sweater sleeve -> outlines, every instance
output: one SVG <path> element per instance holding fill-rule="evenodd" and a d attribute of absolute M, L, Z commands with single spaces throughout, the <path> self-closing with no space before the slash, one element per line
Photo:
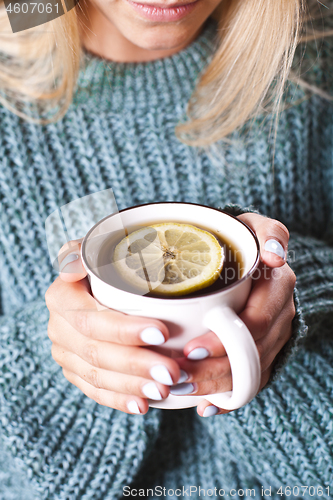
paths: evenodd
<path fill-rule="evenodd" d="M 131 415 L 97 404 L 64 378 L 61 368 L 51 358 L 51 343 L 47 335 L 49 313 L 44 300 L 40 299 L 26 304 L 20 309 L 0 317 L 0 449 L 15 461 L 11 464 L 9 459 L 2 463 L 0 478 L 5 481 L 10 492 L 3 497 L 16 499 L 14 495 L 24 484 L 27 499 L 48 498 L 122 498 L 123 487 L 129 484 L 156 438 L 160 416 L 159 411 L 152 408 L 146 416 Z M 17 478 L 13 477 L 16 462 Z M 21 479 L 24 471 L 27 478 Z M 29 487 L 25 484 L 29 479 Z M 4 482 L 0 489 L 5 487 Z"/>
<path fill-rule="evenodd" d="M 269 387 L 273 381 L 278 379 L 281 371 L 290 358 L 294 356 L 300 344 L 310 342 L 313 337 L 318 335 L 325 336 L 332 335 L 333 327 L 333 246 L 329 230 L 326 235 L 327 241 L 301 235 L 295 232 L 290 233 L 287 262 L 296 274 L 297 281 L 294 291 L 294 300 L 296 311 L 292 324 L 292 336 L 279 353 L 276 358 L 269 382 L 265 387 Z M 224 206 L 223 210 L 235 216 L 250 212 L 263 215 L 253 207 L 242 208 L 238 205 L 231 204 Z"/>

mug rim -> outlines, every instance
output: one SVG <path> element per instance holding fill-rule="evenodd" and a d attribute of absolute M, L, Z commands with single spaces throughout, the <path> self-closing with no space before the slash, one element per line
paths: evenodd
<path fill-rule="evenodd" d="M 259 263 L 260 257 L 260 247 L 258 239 L 255 233 L 247 224 L 240 220 L 235 216 L 222 209 L 196 203 L 188 202 L 166 201 L 158 202 L 146 203 L 125 208 L 103 218 L 91 227 L 83 239 L 81 247 L 81 254 L 86 270 L 90 273 L 94 275 L 94 277 L 117 291 L 127 294 L 134 295 L 155 301 L 168 301 L 171 303 L 187 301 L 196 301 L 199 299 L 203 299 L 220 294 L 226 293 L 231 289 L 236 287 L 248 279 L 253 274 Z M 152 205 L 160 205 L 162 204 L 193 205 L 212 210 L 222 213 L 234 219 L 239 223 L 246 227 L 251 234 L 256 244 L 257 250 L 257 254 L 254 262 L 249 271 L 237 281 L 227 286 L 220 290 L 198 297 L 189 297 L 168 299 L 167 297 L 148 297 L 144 295 L 138 295 L 118 288 L 108 283 L 107 283 L 94 272 L 87 263 L 86 254 L 86 244 L 89 237 L 92 232 L 96 227 L 107 219 L 124 212 L 145 206 Z"/>

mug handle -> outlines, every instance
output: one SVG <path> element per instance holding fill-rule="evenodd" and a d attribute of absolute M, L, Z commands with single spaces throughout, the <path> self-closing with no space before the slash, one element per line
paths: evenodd
<path fill-rule="evenodd" d="M 212 331 L 218 336 L 226 351 L 231 367 L 233 390 L 227 392 L 208 395 L 203 396 L 206 400 L 222 409 L 231 410 L 237 409 L 245 405 L 255 397 L 260 387 L 261 375 L 260 359 L 256 345 L 250 332 L 244 323 L 230 307 L 216 307 L 207 312 L 203 319 L 204 326 Z"/>

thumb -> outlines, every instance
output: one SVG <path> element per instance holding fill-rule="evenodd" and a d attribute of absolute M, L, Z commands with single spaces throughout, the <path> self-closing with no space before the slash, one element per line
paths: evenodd
<path fill-rule="evenodd" d="M 260 244 L 261 254 L 261 261 L 268 266 L 272 268 L 276 267 L 280 267 L 285 264 L 289 239 L 289 231 L 282 223 L 276 220 L 256 214 L 247 213 L 237 217 L 244 222 L 255 232 Z"/>
<path fill-rule="evenodd" d="M 66 243 L 60 250 L 58 255 L 59 269 L 60 273 L 59 275 L 62 280 L 66 282 L 74 282 L 79 281 L 85 278 L 87 274 L 86 270 L 83 266 L 80 253 L 81 249 L 81 245 L 82 239 L 77 240 L 72 240 Z"/>

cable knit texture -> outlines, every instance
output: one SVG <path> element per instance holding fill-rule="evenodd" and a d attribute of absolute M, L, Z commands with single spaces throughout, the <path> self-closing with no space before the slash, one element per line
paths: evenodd
<path fill-rule="evenodd" d="M 123 497 L 123 488 L 127 485 L 138 488 L 160 486 L 173 489 L 185 487 L 222 488 L 228 493 L 231 488 L 252 488 L 261 499 L 261 486 L 272 489 L 272 498 L 283 498 L 276 493 L 279 487 L 305 485 L 326 488 L 333 483 L 333 431 L 332 420 L 333 376 L 333 248 L 332 244 L 333 184 L 332 161 L 332 106 L 318 97 L 306 97 L 300 89 L 290 88 L 290 104 L 281 114 L 276 141 L 270 132 L 270 123 L 254 121 L 233 134 L 231 141 L 209 149 L 188 147 L 175 138 L 174 127 L 185 115 L 187 102 L 198 78 L 212 56 L 215 44 L 216 24 L 209 20 L 198 39 L 183 51 L 168 58 L 147 63 L 123 64 L 106 61 L 85 53 L 73 103 L 62 120 L 46 126 L 32 125 L 0 107 L 0 278 L 2 315 L 0 319 L 0 402 L 1 449 L 0 500 L 113 500 Z M 119 208 L 157 201 L 185 201 L 223 208 L 236 215 L 248 210 L 281 220 L 290 230 L 289 263 L 297 274 L 296 315 L 293 325 L 293 336 L 279 357 L 271 383 L 247 406 L 225 416 L 200 418 L 194 409 L 174 411 L 152 409 L 144 416 L 129 415 L 96 404 L 68 382 L 50 355 L 51 343 L 47 336 L 48 313 L 43 296 L 57 275 L 50 262 L 45 235 L 45 219 L 58 208 L 78 198 L 112 187 Z M 322 68 L 314 66 L 313 72 L 320 81 Z M 314 498 L 301 490 L 295 498 Z M 330 498 L 324 488 L 322 498 Z M 169 491 L 164 498 L 175 498 Z"/>

